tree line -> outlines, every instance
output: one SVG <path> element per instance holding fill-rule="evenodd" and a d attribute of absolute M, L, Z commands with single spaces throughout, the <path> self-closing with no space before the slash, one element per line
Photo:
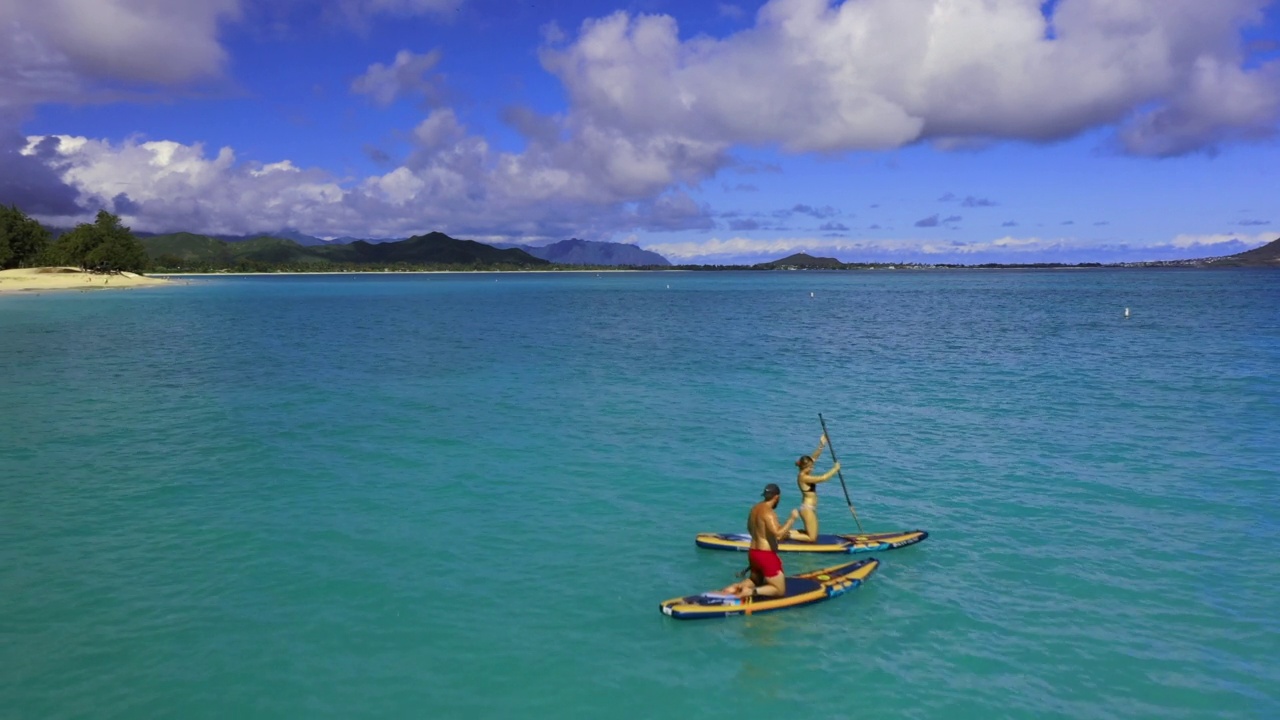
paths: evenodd
<path fill-rule="evenodd" d="M 0 207 L 0 269 L 48 266 L 74 266 L 86 271 L 111 273 L 124 271 L 143 272 L 150 268 L 150 261 L 143 246 L 126 226 L 122 225 L 118 216 L 103 210 L 99 211 L 94 222 L 80 224 L 54 241 L 48 230 L 14 206 Z"/>

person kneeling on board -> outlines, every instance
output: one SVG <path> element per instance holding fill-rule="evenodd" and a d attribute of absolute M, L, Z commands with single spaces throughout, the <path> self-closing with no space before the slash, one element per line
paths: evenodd
<path fill-rule="evenodd" d="M 787 538 L 795 521 L 799 515 L 799 510 L 792 510 L 787 522 L 781 528 L 775 511 L 780 499 L 780 488 L 775 484 L 769 483 L 762 493 L 763 500 L 753 505 L 748 518 L 747 527 L 751 537 L 751 543 L 748 555 L 750 576 L 742 581 L 731 585 L 721 591 L 745 598 L 753 596 L 778 597 L 785 595 L 786 586 L 782 563 L 777 553 L 778 542 Z"/>
<path fill-rule="evenodd" d="M 790 539 L 797 541 L 817 542 L 819 525 L 816 512 L 817 506 L 817 484 L 830 480 L 840 470 L 840 465 L 837 461 L 828 472 L 818 475 L 811 474 L 817 460 L 826 445 L 825 433 L 820 440 L 818 447 L 811 455 L 802 455 L 795 463 L 799 470 L 796 482 L 803 498 L 799 510 L 804 529 L 800 531 L 792 532 Z"/>

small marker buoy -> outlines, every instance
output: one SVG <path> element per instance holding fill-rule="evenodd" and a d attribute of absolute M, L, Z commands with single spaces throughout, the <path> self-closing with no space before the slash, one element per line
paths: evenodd
<path fill-rule="evenodd" d="M 811 299 L 812 298 L 814 297 L 814 293 L 812 291 L 810 294 Z"/>
<path fill-rule="evenodd" d="M 670 289 L 670 285 L 668 284 L 666 287 L 666 289 Z"/>
<path fill-rule="evenodd" d="M 1124 311 L 1124 317 L 1129 319 L 1130 315 L 1130 310 L 1127 306 Z"/>

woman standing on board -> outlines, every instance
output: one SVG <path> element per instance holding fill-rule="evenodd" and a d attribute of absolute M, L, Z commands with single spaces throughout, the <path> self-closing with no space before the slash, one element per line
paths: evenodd
<path fill-rule="evenodd" d="M 789 540 L 805 542 L 816 542 L 818 537 L 819 523 L 816 512 L 817 504 L 816 485 L 831 479 L 840 470 L 840 465 L 837 461 L 829 471 L 821 475 L 810 474 L 817 460 L 826 446 L 826 437 L 824 433 L 817 448 L 811 455 L 802 455 L 795 463 L 798 468 L 797 484 L 802 496 L 801 505 L 799 509 L 804 526 L 804 530 L 793 530 L 790 534 Z"/>

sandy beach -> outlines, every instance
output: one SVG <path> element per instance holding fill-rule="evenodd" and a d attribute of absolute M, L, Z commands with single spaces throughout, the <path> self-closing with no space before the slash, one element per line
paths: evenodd
<path fill-rule="evenodd" d="M 149 277 L 127 272 L 116 274 L 101 274 L 87 273 L 72 267 L 43 267 L 5 270 L 0 271 L 0 294 L 25 291 L 46 291 L 127 288 L 168 284 L 167 280 Z"/>

